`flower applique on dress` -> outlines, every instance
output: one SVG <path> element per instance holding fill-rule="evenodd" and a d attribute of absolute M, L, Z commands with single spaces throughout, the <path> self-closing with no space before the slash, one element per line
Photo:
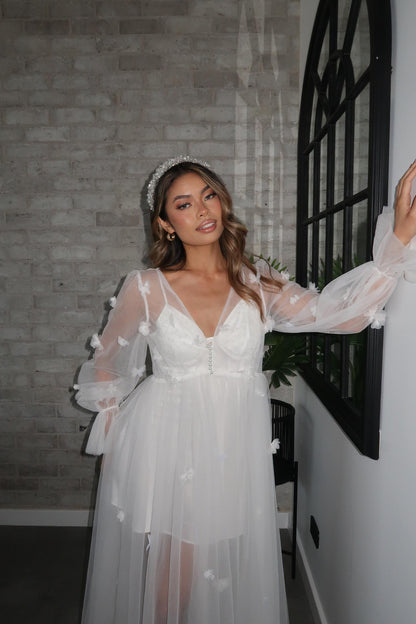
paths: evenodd
<path fill-rule="evenodd" d="M 278 438 L 274 438 L 276 439 L 273 439 L 270 446 L 271 446 L 271 450 L 272 454 L 276 454 L 278 449 L 280 448 L 280 441 Z"/>
<path fill-rule="evenodd" d="M 184 473 L 180 475 L 180 480 L 184 482 L 186 482 L 192 480 L 194 475 L 194 470 L 191 468 L 190 468 L 184 472 Z"/>
<path fill-rule="evenodd" d="M 203 575 L 205 579 L 210 580 L 215 580 L 215 578 L 214 571 L 211 569 L 209 569 L 205 571 Z"/>
<path fill-rule="evenodd" d="M 209 569 L 204 572 L 204 578 L 209 581 L 218 592 L 222 592 L 227 589 L 230 585 L 230 579 L 226 577 L 224 578 L 217 579 L 212 569 Z"/>
<path fill-rule="evenodd" d="M 139 333 L 140 333 L 144 336 L 148 336 L 150 332 L 150 323 L 147 321 L 142 321 L 139 326 Z"/>
<path fill-rule="evenodd" d="M 145 372 L 145 366 L 143 366 L 139 368 L 135 367 L 133 367 L 131 373 L 132 377 L 142 377 Z"/>
<path fill-rule="evenodd" d="M 386 312 L 383 310 L 378 310 L 374 308 L 369 310 L 366 316 L 369 320 L 371 328 L 375 329 L 379 329 L 384 326 L 386 318 Z"/>
<path fill-rule="evenodd" d="M 94 333 L 96 334 L 93 334 L 90 340 L 90 345 L 91 347 L 100 351 L 102 351 L 104 348 L 98 336 L 98 334 Z"/>
<path fill-rule="evenodd" d="M 129 345 L 129 341 L 120 336 L 119 335 L 117 339 L 118 344 L 122 347 L 125 347 Z"/>
<path fill-rule="evenodd" d="M 145 295 L 150 295 L 150 286 L 148 281 L 143 282 L 145 283 L 141 282 L 139 283 L 138 288 L 142 296 L 145 297 Z"/>

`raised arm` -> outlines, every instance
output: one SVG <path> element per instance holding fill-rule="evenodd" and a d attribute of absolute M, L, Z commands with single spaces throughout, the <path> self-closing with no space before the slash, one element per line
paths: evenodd
<path fill-rule="evenodd" d="M 384 313 L 382 309 L 395 288 L 398 279 L 407 268 L 416 269 L 416 203 L 411 201 L 411 184 L 416 175 L 416 163 L 413 163 L 401 179 L 397 188 L 395 207 L 395 212 L 386 210 L 378 219 L 373 249 L 373 260 L 357 267 L 329 283 L 319 295 L 314 287 L 306 289 L 286 279 L 280 292 L 266 293 L 267 314 L 273 320 L 275 329 L 287 332 L 304 332 L 351 333 L 359 332 L 369 324 L 376 329 L 384 324 Z M 281 275 L 277 274 L 276 279 L 281 279 Z"/>

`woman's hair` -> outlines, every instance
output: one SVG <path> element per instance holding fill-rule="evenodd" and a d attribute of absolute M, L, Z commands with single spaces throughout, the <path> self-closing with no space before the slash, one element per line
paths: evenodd
<path fill-rule="evenodd" d="M 154 242 L 149 254 L 150 259 L 154 267 L 166 270 L 178 270 L 184 267 L 186 259 L 186 252 L 180 239 L 176 236 L 172 241 L 168 240 L 158 218 L 167 221 L 166 204 L 167 192 L 175 180 L 188 173 L 195 173 L 216 193 L 221 203 L 223 231 L 219 240 L 220 248 L 224 257 L 230 285 L 241 298 L 247 301 L 253 301 L 258 307 L 264 321 L 264 312 L 260 295 L 252 288 L 244 283 L 241 269 L 244 264 L 256 276 L 256 269 L 245 254 L 245 245 L 247 229 L 234 214 L 232 208 L 232 199 L 222 180 L 212 171 L 201 164 L 190 162 L 182 162 L 173 166 L 165 173 L 161 177 L 157 183 L 154 194 L 154 208 L 151 214 L 152 231 Z M 271 278 L 262 276 L 261 279 L 266 285 L 275 287 L 280 284 Z"/>

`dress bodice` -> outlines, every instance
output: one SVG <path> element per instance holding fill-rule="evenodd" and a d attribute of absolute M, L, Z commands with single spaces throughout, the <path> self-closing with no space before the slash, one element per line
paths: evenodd
<path fill-rule="evenodd" d="M 240 299 L 232 308 L 224 320 L 218 326 L 214 335 L 207 338 L 192 318 L 167 302 L 154 324 L 148 338 L 153 364 L 153 372 L 156 377 L 177 381 L 198 375 L 252 375 L 260 371 L 263 352 L 264 328 L 257 307 Z"/>

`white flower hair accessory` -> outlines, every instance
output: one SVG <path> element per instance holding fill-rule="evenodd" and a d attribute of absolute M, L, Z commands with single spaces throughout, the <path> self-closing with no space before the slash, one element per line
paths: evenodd
<path fill-rule="evenodd" d="M 155 170 L 148 185 L 147 194 L 147 200 L 150 210 L 154 211 L 154 194 L 156 186 L 161 177 L 172 167 L 181 163 L 186 162 L 195 163 L 207 168 L 211 169 L 210 165 L 206 161 L 187 155 L 181 155 L 174 157 L 167 160 L 158 166 Z"/>

